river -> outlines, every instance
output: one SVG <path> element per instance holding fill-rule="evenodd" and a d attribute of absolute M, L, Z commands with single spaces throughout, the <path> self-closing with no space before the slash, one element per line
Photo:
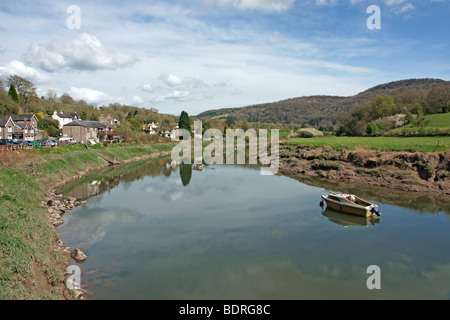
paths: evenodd
<path fill-rule="evenodd" d="M 450 299 L 450 214 L 445 199 L 423 206 L 424 197 L 398 193 L 394 198 L 390 190 L 374 189 L 361 190 L 364 196 L 378 205 L 382 214 L 380 219 L 359 218 L 322 210 L 319 205 L 321 195 L 333 191 L 344 191 L 352 186 L 313 186 L 288 177 L 260 175 L 259 167 L 248 165 L 208 165 L 201 171 L 194 171 L 190 165 L 174 165 L 169 159 L 140 162 L 102 170 L 88 177 L 65 186 L 61 193 L 87 200 L 87 204 L 63 215 L 64 224 L 57 229 L 65 246 L 81 249 L 89 258 L 83 263 L 70 262 L 81 267 L 81 284 L 88 292 L 87 299 L 251 299 L 295 300 L 300 299 Z M 369 289 L 368 285 L 374 279 L 381 289 Z M 369 266 L 378 266 L 379 272 L 371 273 Z M 403 198 L 397 205 L 393 199 Z M 384 191 L 387 200 L 381 196 Z"/>

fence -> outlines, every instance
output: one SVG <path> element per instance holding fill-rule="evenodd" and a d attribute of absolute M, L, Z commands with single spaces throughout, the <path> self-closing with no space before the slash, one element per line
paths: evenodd
<path fill-rule="evenodd" d="M 16 144 L 4 145 L 0 145 L 0 152 L 4 152 L 11 151 L 28 149 L 32 149 L 35 147 L 43 147 L 47 145 L 43 144 L 45 145 L 41 145 L 41 142 L 37 141 L 35 141 L 31 143 L 33 144 Z"/>

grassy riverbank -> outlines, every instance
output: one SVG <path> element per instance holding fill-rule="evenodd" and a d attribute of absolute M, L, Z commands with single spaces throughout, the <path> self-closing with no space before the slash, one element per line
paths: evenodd
<path fill-rule="evenodd" d="M 108 165 L 107 159 L 114 159 L 124 162 L 169 152 L 174 147 L 172 143 L 162 144 L 140 145 L 135 144 L 99 145 L 87 148 L 83 145 L 67 146 L 7 153 L 0 155 L 0 235 L 0 300 L 11 299 L 59 299 L 70 298 L 64 286 L 65 274 L 65 267 L 68 260 L 67 254 L 58 250 L 57 244 L 59 237 L 53 226 L 48 222 L 46 209 L 41 206 L 41 202 L 45 198 L 52 187 L 73 177 Z"/>
<path fill-rule="evenodd" d="M 450 151 L 450 136 L 426 137 L 340 137 L 326 136 L 328 137 L 308 138 L 293 138 L 283 143 L 288 146 L 304 145 L 302 146 L 321 147 L 328 146 L 338 150 L 349 149 L 365 149 L 385 151 L 408 151 L 431 152 L 441 152 Z"/>

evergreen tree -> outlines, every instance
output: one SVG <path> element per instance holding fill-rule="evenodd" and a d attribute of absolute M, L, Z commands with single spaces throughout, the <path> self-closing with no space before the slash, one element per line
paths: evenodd
<path fill-rule="evenodd" d="M 191 125 L 189 116 L 187 112 L 183 111 L 182 111 L 180 116 L 179 123 L 179 129 L 184 129 L 191 133 Z"/>
<path fill-rule="evenodd" d="M 19 98 L 16 90 L 13 84 L 11 84 L 9 89 L 8 94 L 14 102 L 18 103 L 19 102 Z"/>

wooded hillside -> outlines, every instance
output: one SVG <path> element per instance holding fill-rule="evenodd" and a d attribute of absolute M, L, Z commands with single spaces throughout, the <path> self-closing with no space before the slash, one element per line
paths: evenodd
<path fill-rule="evenodd" d="M 313 96 L 293 98 L 276 102 L 249 106 L 238 108 L 230 108 L 206 111 L 196 116 L 201 119 L 214 118 L 226 118 L 230 117 L 237 121 L 244 120 L 251 122 L 310 125 L 323 130 L 331 131 L 338 130 L 339 127 L 344 124 L 346 116 L 350 114 L 355 107 L 368 103 L 379 95 L 388 95 L 393 98 L 397 106 L 411 110 L 416 103 L 421 104 L 426 114 L 435 113 L 439 111 L 433 98 L 430 94 L 431 90 L 438 87 L 450 86 L 450 82 L 438 79 L 409 79 L 382 84 L 369 89 L 354 96 L 349 97 L 329 96 Z"/>

